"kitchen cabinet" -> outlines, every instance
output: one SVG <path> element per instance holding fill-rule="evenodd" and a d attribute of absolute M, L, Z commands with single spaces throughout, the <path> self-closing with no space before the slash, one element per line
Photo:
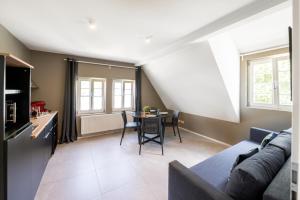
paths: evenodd
<path fill-rule="evenodd" d="M 58 117 L 57 113 L 53 113 L 51 118 L 46 122 L 45 127 L 40 130 L 39 130 L 38 134 L 35 134 L 35 137 L 32 137 L 32 145 L 34 150 L 32 153 L 32 160 L 31 158 L 32 164 L 32 189 L 34 196 L 36 193 L 39 185 L 47 165 L 49 159 L 54 152 L 55 151 L 57 134 L 57 117 Z"/>
<path fill-rule="evenodd" d="M 32 126 L 30 125 L 23 130 L 15 137 L 7 140 L 7 200 L 34 200 L 34 195 L 32 191 L 31 185 L 32 173 L 32 165 L 31 158 L 32 154 L 35 150 L 32 145 L 31 132 L 32 134 Z"/>
<path fill-rule="evenodd" d="M 38 131 L 34 130 L 30 117 L 30 106 L 31 92 L 30 88 L 31 72 L 33 66 L 9 54 L 0 54 L 0 142 L 0 200 L 33 200 L 50 157 L 54 153 L 57 141 L 57 111 L 46 115 L 43 125 L 39 126 Z"/>
<path fill-rule="evenodd" d="M 52 154 L 54 153 L 56 144 L 57 122 L 57 114 L 55 114 L 45 127 L 46 128 L 41 129 L 37 137 L 32 137 L 32 125 L 27 126 L 25 129 L 20 132 L 17 136 L 7 140 L 6 144 L 7 148 L 7 200 L 33 200 L 35 196 L 48 162 Z"/>

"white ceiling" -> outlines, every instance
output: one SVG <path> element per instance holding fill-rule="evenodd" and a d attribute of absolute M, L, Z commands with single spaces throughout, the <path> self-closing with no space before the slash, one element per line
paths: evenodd
<path fill-rule="evenodd" d="M 184 0 L 111 0 L 107 1 L 101 0 L 87 0 L 83 1 L 61 0 L 28 0 L 24 1 L 16 0 L 0 0 L 1 5 L 0 10 L 0 23 L 4 26 L 30 49 L 100 58 L 110 59 L 133 62 L 137 62 L 186 35 L 250 3 L 254 2 L 254 0 Z M 87 22 L 89 18 L 96 20 L 97 26 L 97 30 L 89 30 Z M 148 35 L 153 35 L 153 41 L 149 44 L 145 44 L 144 39 Z"/>
<path fill-rule="evenodd" d="M 266 49 L 271 47 L 275 47 L 284 45 L 288 45 L 288 26 L 292 26 L 292 8 L 290 5 L 289 7 L 281 9 L 275 12 L 263 17 L 258 18 L 229 31 L 230 35 L 234 41 L 240 53 L 246 53 L 258 50 Z"/>

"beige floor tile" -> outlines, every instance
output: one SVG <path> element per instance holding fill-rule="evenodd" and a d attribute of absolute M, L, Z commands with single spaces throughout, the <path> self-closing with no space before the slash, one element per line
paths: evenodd
<path fill-rule="evenodd" d="M 65 179 L 60 181 L 53 182 L 40 185 L 35 200 L 91 200 L 95 199 L 100 198 L 100 191 L 95 172 L 83 175 L 74 177 L 69 179 Z"/>
<path fill-rule="evenodd" d="M 85 138 L 69 144 L 59 145 L 56 152 L 49 161 L 37 194 L 35 200 L 121 200 L 166 200 L 168 196 L 168 166 L 170 161 L 177 160 L 189 167 L 194 165 L 224 149 L 226 147 L 190 133 L 182 131 L 182 135 L 183 143 L 180 143 L 178 136 L 174 137 L 171 129 L 167 129 L 165 138 L 164 151 L 164 156 L 161 155 L 161 146 L 153 143 L 148 143 L 142 146 L 142 154 L 138 155 L 139 146 L 137 140 L 137 134 L 134 132 L 126 133 L 121 147 L 119 144 L 121 134 L 114 134 Z"/>

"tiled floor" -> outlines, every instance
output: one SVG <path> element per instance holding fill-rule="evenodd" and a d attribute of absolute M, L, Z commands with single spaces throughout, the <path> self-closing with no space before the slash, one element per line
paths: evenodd
<path fill-rule="evenodd" d="M 173 160 L 177 160 L 189 167 L 209 157 L 222 150 L 226 147 L 190 133 L 182 131 L 183 143 L 179 143 L 178 137 L 174 137 L 172 131 L 168 129 L 166 133 L 164 149 L 165 156 L 161 156 L 161 149 L 159 145 L 150 143 L 143 145 L 142 150 L 142 156 L 138 155 L 137 135 L 134 133 L 126 134 L 122 146 L 119 146 L 120 134 L 113 134 L 81 139 L 77 142 L 64 145 L 59 145 L 56 152 L 50 160 L 37 193 L 35 200 L 167 200 L 168 172 L 168 163 Z"/>

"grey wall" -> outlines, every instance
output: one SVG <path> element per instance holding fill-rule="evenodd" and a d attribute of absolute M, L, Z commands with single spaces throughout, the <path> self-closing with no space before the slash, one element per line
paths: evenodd
<path fill-rule="evenodd" d="M 291 112 L 280 111 L 260 109 L 256 109 L 247 107 L 247 63 L 249 59 L 254 59 L 256 58 L 268 56 L 279 53 L 287 53 L 289 49 L 285 48 L 277 50 L 246 56 L 241 60 L 241 79 L 240 92 L 241 96 L 240 101 L 241 113 L 241 119 L 240 123 L 234 123 L 193 115 L 186 113 L 182 113 L 181 119 L 185 122 L 183 127 L 188 129 L 202 134 L 207 136 L 227 143 L 232 144 L 236 143 L 244 139 L 248 138 L 249 132 L 250 127 L 254 126 L 268 129 L 272 130 L 277 131 L 291 127 Z"/>
<path fill-rule="evenodd" d="M 63 111 L 64 89 L 64 84 L 66 69 L 66 61 L 63 59 L 69 56 L 66 55 L 36 51 L 32 51 L 31 57 L 32 59 L 31 63 L 35 68 L 32 72 L 32 78 L 39 88 L 32 90 L 32 101 L 42 100 L 46 101 L 48 109 L 59 111 L 59 121 L 61 122 L 61 116 Z M 111 105 L 112 95 L 112 78 L 129 79 L 135 80 L 135 70 L 128 69 L 112 68 L 110 69 L 95 65 L 87 64 L 79 64 L 78 75 L 84 77 L 94 77 L 105 78 L 107 79 L 106 108 L 106 113 L 111 113 L 112 109 Z M 142 105 L 152 105 L 164 109 L 165 107 L 154 89 L 145 75 L 143 73 L 142 80 Z M 110 64 L 118 64 L 122 65 L 133 66 L 132 64 L 109 61 L 96 59 L 70 56 L 79 60 L 83 60 L 91 62 L 98 62 Z M 61 128 L 61 123 L 59 125 L 59 131 Z"/>
<path fill-rule="evenodd" d="M 22 59 L 27 62 L 30 62 L 31 54 L 29 49 L 17 39 L 7 30 L 0 24 L 0 53 L 9 53 Z"/>

